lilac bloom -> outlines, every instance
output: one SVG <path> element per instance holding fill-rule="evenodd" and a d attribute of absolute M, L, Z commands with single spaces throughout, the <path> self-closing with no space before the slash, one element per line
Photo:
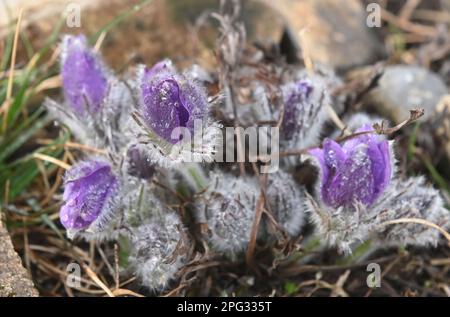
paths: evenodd
<path fill-rule="evenodd" d="M 92 224 L 102 218 L 103 219 L 107 218 L 114 197 L 118 191 L 118 179 L 113 173 L 110 165 L 105 162 L 94 160 L 82 162 L 68 170 L 65 177 L 65 188 L 63 198 L 65 202 L 60 211 L 60 220 L 66 229 L 71 229 L 80 230 L 89 228 Z"/>
<path fill-rule="evenodd" d="M 308 78 L 285 84 L 281 88 L 283 100 L 283 111 L 282 124 L 280 128 L 281 146 L 286 149 L 301 148 L 308 147 L 316 143 L 323 125 L 328 117 L 327 106 L 330 106 L 330 96 L 328 92 L 326 80 L 318 76 L 309 76 Z"/>
<path fill-rule="evenodd" d="M 380 136 L 371 133 L 359 136 L 349 140 L 341 145 L 330 139 L 326 139 L 323 145 L 323 149 L 316 149 L 309 151 L 318 161 L 321 169 L 320 192 L 321 200 L 328 206 L 336 208 L 343 206 L 350 206 L 357 201 L 369 207 L 382 194 L 389 184 L 391 180 L 393 168 L 393 158 L 390 151 L 389 142 Z M 371 131 L 372 129 L 368 124 L 356 131 L 358 132 Z"/>
<path fill-rule="evenodd" d="M 299 128 L 299 124 L 301 122 L 299 117 L 304 115 L 304 111 L 307 110 L 305 105 L 309 102 L 310 95 L 313 90 L 311 83 L 307 81 L 301 81 L 289 84 L 284 87 L 283 95 L 284 101 L 284 114 L 281 129 L 282 134 L 287 141 L 292 140 L 296 133 Z"/>
<path fill-rule="evenodd" d="M 140 77 L 140 113 L 143 118 L 145 124 L 162 139 L 172 144 L 178 143 L 181 139 L 171 139 L 172 131 L 176 128 L 186 127 L 193 136 L 194 132 L 194 119 L 203 119 L 206 113 L 207 103 L 207 96 L 204 90 L 196 83 L 177 73 L 169 61 L 163 61 L 150 68 L 145 68 Z"/>
<path fill-rule="evenodd" d="M 108 84 L 106 72 L 100 60 L 89 46 L 86 39 L 82 34 L 78 36 L 66 36 L 63 41 L 62 48 L 61 72 L 63 89 L 65 98 L 75 114 L 79 116 L 83 116 L 87 113 L 94 114 L 98 112 L 107 93 Z"/>

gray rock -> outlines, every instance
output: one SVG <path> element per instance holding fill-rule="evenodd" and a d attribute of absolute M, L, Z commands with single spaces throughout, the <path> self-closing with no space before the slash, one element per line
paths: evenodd
<path fill-rule="evenodd" d="M 440 75 L 445 81 L 448 86 L 450 86 L 450 60 L 446 61 L 445 61 L 441 68 L 439 73 Z"/>
<path fill-rule="evenodd" d="M 7 230 L 4 228 L 0 218 L 0 297 L 33 297 L 38 296 L 38 293 L 29 277 L 27 272 L 22 265 L 21 260 L 15 251 Z"/>
<path fill-rule="evenodd" d="M 384 48 L 373 32 L 366 24 L 366 11 L 359 1 L 337 0 L 283 0 L 279 1 L 263 0 L 286 17 L 287 24 L 299 42 L 306 47 L 310 54 L 313 61 L 318 62 L 338 70 L 346 70 L 352 67 L 369 64 L 384 55 Z M 300 37 L 300 31 L 306 28 L 302 41 Z"/>
<path fill-rule="evenodd" d="M 435 110 L 436 106 L 444 95 L 448 94 L 448 90 L 445 84 L 439 76 L 423 68 L 415 66 L 399 65 L 387 67 L 382 77 L 380 78 L 378 87 L 371 91 L 365 102 L 375 107 L 378 112 L 398 123 L 408 118 L 410 109 L 417 108 L 425 108 L 425 119 L 429 118 Z"/>

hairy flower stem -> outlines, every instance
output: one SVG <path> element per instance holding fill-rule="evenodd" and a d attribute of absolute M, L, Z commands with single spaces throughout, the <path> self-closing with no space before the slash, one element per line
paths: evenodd
<path fill-rule="evenodd" d="M 378 249 L 378 247 L 373 243 L 371 239 L 369 239 L 354 248 L 351 255 L 347 255 L 337 261 L 337 264 L 343 265 L 347 265 L 360 262 L 369 257 L 372 253 Z"/>
<path fill-rule="evenodd" d="M 305 239 L 302 243 L 302 250 L 296 253 L 293 257 L 292 261 L 299 265 L 303 265 L 310 262 L 316 255 L 318 253 L 325 249 L 326 243 L 323 242 L 323 238 L 318 235 L 313 235 Z"/>
<path fill-rule="evenodd" d="M 200 164 L 196 163 L 186 163 L 188 164 L 183 164 L 183 165 L 180 169 L 180 171 L 186 179 L 189 184 L 195 191 L 196 192 L 201 192 L 205 190 L 208 186 L 210 182 L 209 180 L 201 168 Z"/>

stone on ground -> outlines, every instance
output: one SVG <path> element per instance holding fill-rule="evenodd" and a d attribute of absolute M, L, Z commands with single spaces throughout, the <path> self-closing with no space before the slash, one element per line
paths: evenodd
<path fill-rule="evenodd" d="M 21 259 L 15 251 L 8 232 L 0 220 L 0 297 L 34 297 L 39 295 L 28 275 L 28 273 L 22 265 Z"/>

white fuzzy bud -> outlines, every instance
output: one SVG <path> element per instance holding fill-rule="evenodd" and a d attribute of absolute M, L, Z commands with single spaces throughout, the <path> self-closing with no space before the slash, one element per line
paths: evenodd
<path fill-rule="evenodd" d="M 249 243 L 256 205 L 256 201 L 259 193 L 259 186 L 255 179 L 247 179 L 239 178 L 226 174 L 215 174 L 212 178 L 209 188 L 205 194 L 204 199 L 200 199 L 197 204 L 198 219 L 205 218 L 210 232 L 208 240 L 214 250 L 231 255 L 245 250 Z"/>
<path fill-rule="evenodd" d="M 186 248 L 184 244 L 184 240 L 183 229 L 178 216 L 171 212 L 161 213 L 160 217 L 154 217 L 148 222 L 134 228 L 131 239 L 132 243 L 132 248 L 129 260 L 137 275 L 143 285 L 153 290 L 160 291 L 166 288 L 170 280 L 174 279 L 177 272 L 186 262 Z"/>
<path fill-rule="evenodd" d="M 267 200 L 266 203 L 269 207 L 279 225 L 291 236 L 294 237 L 299 234 L 303 224 L 306 208 L 305 202 L 306 198 L 304 192 L 305 188 L 295 183 L 295 182 L 291 175 L 280 170 L 278 173 L 270 174 L 267 186 L 266 196 Z"/>
<path fill-rule="evenodd" d="M 445 229 L 450 227 L 450 211 L 446 209 L 439 191 L 430 186 L 426 185 L 423 177 L 413 177 L 403 181 L 397 181 L 393 184 L 393 188 L 390 192 L 383 209 L 379 211 L 379 222 L 400 219 L 421 219 Z M 427 225 L 415 223 L 406 223 L 394 224 L 379 228 L 376 232 L 376 238 L 380 245 L 385 246 L 436 246 L 440 238 L 440 234 L 438 230 Z"/>

